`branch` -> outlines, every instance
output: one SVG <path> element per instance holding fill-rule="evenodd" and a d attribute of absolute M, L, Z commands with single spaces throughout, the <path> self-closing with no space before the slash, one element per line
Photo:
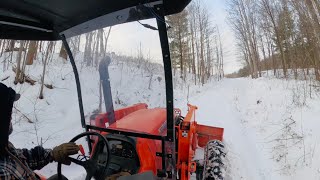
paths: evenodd
<path fill-rule="evenodd" d="M 7 79 L 11 76 L 8 76 L 2 79 L 0 80 L 3 81 L 7 80 Z"/>
<path fill-rule="evenodd" d="M 26 118 L 28 123 L 32 123 L 34 122 L 23 113 L 15 107 L 13 108 L 18 112 L 24 117 Z"/>

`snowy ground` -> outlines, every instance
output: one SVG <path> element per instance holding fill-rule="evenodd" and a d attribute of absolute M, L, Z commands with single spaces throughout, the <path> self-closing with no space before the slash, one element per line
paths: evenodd
<path fill-rule="evenodd" d="M 304 99 L 303 94 L 305 85 L 303 82 L 289 81 L 262 78 L 254 80 L 243 78 L 240 79 L 226 79 L 220 83 L 212 84 L 209 90 L 196 97 L 192 98 L 191 103 L 196 104 L 199 108 L 197 115 L 198 122 L 208 125 L 215 125 L 225 128 L 224 142 L 228 148 L 228 179 L 260 180 L 277 180 L 320 179 L 320 151 L 319 142 L 320 134 L 317 130 L 320 126 L 318 118 L 320 114 L 320 102 L 318 97 L 312 93 L 313 100 L 307 95 Z"/>
<path fill-rule="evenodd" d="M 320 134 L 317 130 L 320 126 L 320 100 L 315 89 L 302 81 L 284 80 L 261 78 L 254 80 L 246 78 L 226 79 L 222 81 L 209 83 L 203 87 L 190 85 L 189 102 L 199 107 L 197 114 L 197 121 L 203 124 L 224 127 L 225 131 L 224 139 L 228 152 L 228 180 L 277 180 L 320 179 L 320 151 L 319 142 Z M 75 135 L 83 131 L 81 127 L 74 81 L 70 64 L 52 63 L 46 77 L 46 82 L 55 86 L 53 90 L 45 89 L 45 100 L 36 99 L 41 85 L 31 86 L 27 84 L 13 86 L 13 74 L 10 69 L 0 74 L 0 79 L 10 76 L 4 83 L 11 86 L 22 94 L 22 98 L 16 103 L 13 117 L 14 131 L 10 139 L 17 147 L 26 147 L 30 148 L 41 143 L 46 147 L 51 147 L 70 140 Z M 112 66 L 111 75 L 116 78 L 112 83 L 121 90 L 113 89 L 113 93 L 119 94 L 122 99 L 119 107 L 136 102 L 146 102 L 156 107 L 161 105 L 160 99 L 164 97 L 159 74 L 155 74 L 151 89 L 147 88 L 148 83 L 130 81 L 129 78 L 145 78 L 145 82 L 149 82 L 150 76 L 141 75 L 133 77 L 128 75 L 129 71 L 136 71 L 133 67 L 123 67 L 128 70 L 119 72 L 119 64 Z M 92 104 L 84 108 L 87 116 L 97 107 L 97 92 L 91 88 L 98 85 L 94 81 L 96 75 L 92 69 L 83 69 L 79 70 L 85 74 L 81 78 L 86 82 L 83 86 L 83 91 L 86 96 L 83 100 Z M 177 80 L 175 80 L 175 105 L 185 111 L 187 100 L 187 87 Z M 73 167 L 64 167 L 63 173 L 71 179 L 79 179 L 83 178 L 81 168 Z M 27 73 L 31 75 L 35 80 L 39 80 L 42 70 L 40 65 L 28 68 Z M 50 164 L 39 172 L 48 176 L 56 173 L 56 164 Z M 28 117 L 33 123 L 26 122 Z M 143 90 L 141 94 L 135 92 Z M 152 99 L 155 95 L 158 99 Z"/>

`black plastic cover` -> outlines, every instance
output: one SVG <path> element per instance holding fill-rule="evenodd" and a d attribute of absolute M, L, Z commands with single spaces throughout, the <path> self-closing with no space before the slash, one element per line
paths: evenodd
<path fill-rule="evenodd" d="M 36 40 L 57 40 L 61 39 L 59 34 L 63 33 L 67 38 L 73 36 L 88 32 L 96 29 L 123 23 L 128 22 L 145 19 L 154 18 L 156 10 L 155 6 L 163 3 L 165 15 L 175 14 L 183 10 L 191 0 L 121 0 L 117 1 L 113 0 L 0 0 L 0 39 Z"/>

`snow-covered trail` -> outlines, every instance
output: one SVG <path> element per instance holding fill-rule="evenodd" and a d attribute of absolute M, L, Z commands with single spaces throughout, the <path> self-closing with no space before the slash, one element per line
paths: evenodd
<path fill-rule="evenodd" d="M 225 128 L 224 138 L 224 142 L 226 145 L 228 153 L 228 170 L 226 178 L 236 180 L 240 179 L 251 180 L 258 180 L 279 179 L 274 177 L 269 173 L 271 161 L 262 151 L 260 145 L 256 143 L 255 134 L 247 128 L 241 123 L 241 115 L 234 106 L 235 98 L 235 92 L 239 93 L 238 89 L 245 91 L 247 89 L 241 89 L 247 87 L 247 81 L 239 79 L 228 79 L 220 83 L 213 85 L 208 91 L 204 92 L 199 96 L 190 99 L 190 103 L 191 103 L 199 107 L 196 116 L 197 121 L 202 124 L 221 127 Z"/>
<path fill-rule="evenodd" d="M 226 180 L 298 180 L 303 179 L 320 180 L 320 130 L 320 88 L 311 93 L 311 86 L 303 81 L 285 80 L 265 77 L 256 79 L 245 78 L 235 79 L 225 79 L 219 82 L 213 81 L 202 87 L 194 86 L 192 82 L 188 82 L 190 88 L 185 88 L 189 86 L 176 78 L 174 91 L 175 107 L 185 110 L 188 95 L 190 103 L 199 107 L 196 116 L 198 123 L 225 128 L 224 139 L 228 153 L 228 170 Z M 71 67 L 64 64 L 52 64 L 50 73 L 46 75 L 48 84 L 54 84 L 57 88 L 45 90 L 45 100 L 38 100 L 39 84 L 32 86 L 25 84 L 13 85 L 14 73 L 10 70 L 0 75 L 0 80 L 10 74 L 10 78 L 4 82 L 13 88 L 23 96 L 15 105 L 18 110 L 35 122 L 29 124 L 22 114 L 17 111 L 13 114 L 14 131 L 9 140 L 19 148 L 31 148 L 39 144 L 39 140 L 44 140 L 43 147 L 50 148 L 68 141 L 73 137 L 83 131 L 81 126 L 75 85 Z M 151 108 L 162 106 L 165 99 L 163 80 L 155 78 L 151 89 L 148 88 L 149 77 L 145 75 L 144 80 L 135 81 L 126 73 L 121 74 L 116 67 L 110 72 L 115 77 L 122 77 L 122 85 L 117 86 L 119 80 L 115 78 L 113 82 L 116 86 L 113 93 L 120 97 L 124 106 L 142 102 L 149 104 Z M 93 90 L 99 86 L 93 79 L 98 77 L 88 69 L 82 69 L 82 75 L 84 77 L 83 90 L 86 114 L 89 116 L 92 111 L 98 107 L 98 91 Z M 63 173 L 70 179 L 83 179 L 84 169 L 76 165 L 69 167 L 63 167 Z M 56 162 L 44 167 L 40 172 L 48 177 L 56 173 Z M 35 79 L 41 79 L 42 66 L 33 66 L 27 73 Z M 124 68 L 130 72 L 132 68 Z"/>

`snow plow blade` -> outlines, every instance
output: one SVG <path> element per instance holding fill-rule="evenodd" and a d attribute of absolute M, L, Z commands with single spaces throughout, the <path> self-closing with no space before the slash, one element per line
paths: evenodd
<path fill-rule="evenodd" d="M 201 148 L 205 147 L 210 140 L 217 140 L 222 141 L 223 139 L 224 128 L 214 127 L 198 124 L 196 124 L 196 132 L 197 136 L 198 146 L 203 147 Z"/>

